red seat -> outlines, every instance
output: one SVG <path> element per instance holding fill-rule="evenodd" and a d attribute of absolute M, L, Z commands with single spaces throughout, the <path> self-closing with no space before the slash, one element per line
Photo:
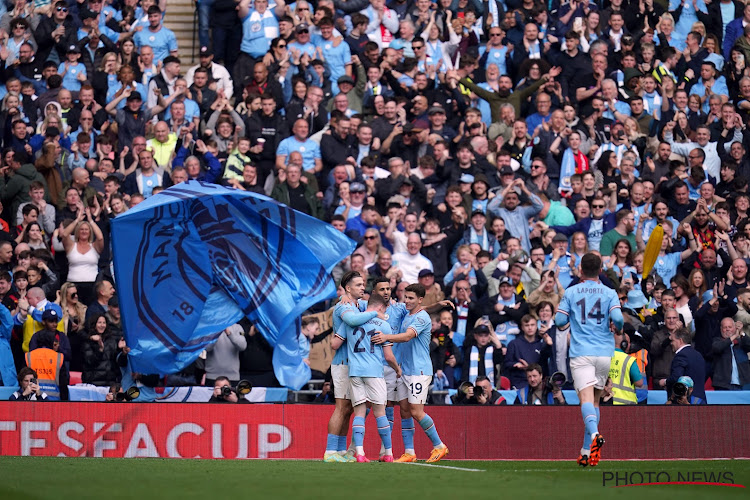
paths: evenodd
<path fill-rule="evenodd" d="M 70 378 L 69 385 L 76 385 L 82 383 L 82 372 L 71 371 L 70 374 Z"/>
<path fill-rule="evenodd" d="M 504 376 L 500 376 L 500 389 L 503 390 L 510 390 L 511 386 L 510 379 Z"/>
<path fill-rule="evenodd" d="M 713 391 L 714 389 L 712 385 L 712 379 L 709 377 L 706 381 L 704 387 L 705 390 L 708 391 Z"/>

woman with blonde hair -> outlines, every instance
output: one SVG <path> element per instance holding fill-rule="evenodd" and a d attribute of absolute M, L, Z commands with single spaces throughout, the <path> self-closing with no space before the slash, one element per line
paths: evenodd
<path fill-rule="evenodd" d="M 685 37 L 679 33 L 675 31 L 675 24 L 674 17 L 668 13 L 664 13 L 660 18 L 653 36 L 653 41 L 662 47 L 668 45 L 676 49 L 678 53 L 683 52 L 686 47 Z"/>
<path fill-rule="evenodd" d="M 102 232 L 94 220 L 99 214 L 93 214 L 88 206 L 85 210 L 79 210 L 77 218 L 62 230 L 60 237 L 69 265 L 67 280 L 76 284 L 80 299 L 85 303 L 90 303 L 95 299 L 94 292 L 94 286 L 98 273 L 99 258 L 104 248 L 104 241 Z"/>
<path fill-rule="evenodd" d="M 85 333 L 85 318 L 87 309 L 86 305 L 82 304 L 78 297 L 78 291 L 76 285 L 70 282 L 66 282 L 62 286 L 58 293 L 57 303 L 61 306 L 63 313 L 63 325 L 64 331 L 69 338 L 73 355 L 70 365 L 71 371 L 82 371 L 83 366 L 81 356 L 83 337 Z"/>
<path fill-rule="evenodd" d="M 642 132 L 639 122 L 631 116 L 628 116 L 624 122 L 624 130 L 631 144 L 635 145 L 641 158 L 643 158 L 647 143 L 647 135 Z"/>
<path fill-rule="evenodd" d="M 571 237 L 571 243 L 569 251 L 574 262 L 570 269 L 576 269 L 580 263 L 582 256 L 589 252 L 588 242 L 586 234 L 581 231 L 576 231 Z"/>

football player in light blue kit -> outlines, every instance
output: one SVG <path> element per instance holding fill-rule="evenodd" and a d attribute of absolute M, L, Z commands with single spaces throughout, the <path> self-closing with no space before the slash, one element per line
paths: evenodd
<path fill-rule="evenodd" d="M 372 294 L 376 294 L 382 297 L 388 305 L 386 312 L 386 319 L 391 329 L 391 332 L 399 332 L 401 324 L 408 311 L 403 303 L 391 303 L 391 297 L 392 291 L 389 278 L 383 277 L 379 277 L 374 279 Z M 385 413 L 392 432 L 394 420 L 394 406 L 398 403 L 397 380 L 396 371 L 386 363 L 384 365 L 384 377 L 386 382 L 387 402 Z M 392 351 L 397 361 L 400 365 L 400 358 L 397 345 L 392 345 Z M 381 449 L 381 457 L 384 456 L 384 449 Z"/>
<path fill-rule="evenodd" d="M 562 331 L 570 328 L 570 366 L 575 388 L 581 402 L 581 410 L 585 429 L 584 442 L 578 462 L 583 467 L 589 465 L 596 466 L 601 458 L 601 449 L 605 441 L 598 429 L 599 415 L 599 401 L 608 377 L 611 358 L 614 354 L 614 338 L 610 328 L 610 320 L 614 325 L 616 330 L 621 331 L 624 321 L 617 293 L 599 282 L 602 263 L 601 257 L 594 253 L 588 253 L 581 258 L 582 281 L 566 290 L 555 318 L 556 327 Z"/>
<path fill-rule="evenodd" d="M 399 333 L 404 318 L 408 313 L 405 304 L 392 301 L 392 290 L 389 279 L 384 277 L 374 278 L 372 293 L 377 294 L 384 298 L 389 305 L 386 311 L 387 320 L 392 332 Z M 396 372 L 385 362 L 384 369 L 387 391 L 387 399 L 386 414 L 392 432 L 394 420 L 394 406 L 399 403 Z M 414 421 L 407 411 L 402 418 L 402 436 L 406 436 L 407 442 L 404 448 L 413 448 Z M 438 312 L 448 307 L 455 307 L 451 300 L 444 300 L 425 308 L 425 312 L 432 313 Z M 401 358 L 398 344 L 394 344 L 392 349 L 397 361 L 401 364 Z M 360 300 L 360 310 L 364 310 L 366 306 L 365 302 Z"/>
<path fill-rule="evenodd" d="M 385 413 L 386 395 L 386 384 L 384 376 L 384 365 L 385 361 L 395 371 L 397 379 L 402 374 L 392 350 L 390 341 L 379 344 L 372 343 L 373 334 L 391 335 L 391 329 L 385 318 L 388 304 L 379 294 L 371 294 L 367 307 L 367 312 L 376 312 L 378 317 L 371 319 L 359 327 L 352 327 L 343 323 L 331 343 L 332 349 L 343 350 L 342 344 L 346 341 L 346 349 L 348 356 L 351 387 L 351 398 L 354 416 L 352 431 L 356 452 L 356 461 L 360 463 L 369 462 L 364 453 L 363 445 L 365 430 L 366 402 L 371 403 L 384 450 L 381 462 L 393 462 L 391 429 Z"/>
<path fill-rule="evenodd" d="M 433 373 L 429 349 L 431 338 L 431 320 L 428 313 L 421 307 L 425 294 L 425 288 L 420 284 L 413 284 L 406 287 L 405 291 L 404 302 L 409 313 L 404 319 L 398 334 L 387 336 L 378 334 L 373 337 L 373 342 L 378 343 L 389 342 L 404 343 L 399 349 L 403 374 L 398 380 L 397 388 L 402 420 L 402 434 L 404 438 L 405 452 L 396 462 L 416 462 L 416 456 L 413 443 L 413 424 L 410 436 L 407 429 L 403 429 L 405 417 L 417 420 L 434 445 L 428 463 L 437 462 L 448 454 L 448 448 L 441 442 L 432 418 L 423 411 Z"/>
<path fill-rule="evenodd" d="M 348 358 L 346 349 L 339 349 L 332 360 L 331 373 L 334 386 L 335 408 L 328 425 L 328 432 L 326 450 L 324 456 L 324 462 L 352 462 L 356 460 L 353 454 L 347 454 L 347 435 L 352 409 L 350 398 L 350 384 L 348 368 Z M 357 300 L 361 299 L 365 290 L 365 281 L 359 273 L 350 271 L 343 275 L 339 286 L 343 289 L 342 298 L 347 297 L 347 303 L 340 302 L 333 308 L 333 331 L 337 333 L 343 323 L 356 328 L 378 315 L 375 311 L 361 312 L 356 308 Z"/>

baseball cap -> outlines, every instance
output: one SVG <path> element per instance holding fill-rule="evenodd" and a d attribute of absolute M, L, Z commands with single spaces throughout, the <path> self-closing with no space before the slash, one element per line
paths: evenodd
<path fill-rule="evenodd" d="M 71 44 L 67 49 L 66 53 L 80 53 L 80 50 L 78 46 L 74 44 Z"/>
<path fill-rule="evenodd" d="M 350 184 L 350 189 L 349 187 L 350 192 L 365 192 L 367 187 L 363 184 L 359 182 L 354 182 Z"/>
<path fill-rule="evenodd" d="M 479 324 L 481 325 L 476 326 L 473 331 L 474 334 L 489 334 L 490 332 L 488 326 L 484 324 Z"/>
<path fill-rule="evenodd" d="M 410 123 L 405 123 L 407 124 L 404 124 L 402 129 L 404 133 L 414 132 L 415 128 L 414 124 Z"/>
<path fill-rule="evenodd" d="M 80 9 L 79 14 L 79 18 L 82 20 L 90 19 L 94 19 L 99 15 L 95 12 L 94 12 L 87 8 L 83 8 L 85 9 Z"/>
<path fill-rule="evenodd" d="M 694 384 L 692 378 L 688 376 L 682 376 L 678 378 L 677 383 L 680 383 L 684 385 L 689 388 L 693 388 Z"/>
<path fill-rule="evenodd" d="M 134 91 L 127 97 L 127 101 L 143 100 L 142 99 L 142 97 L 139 91 Z"/>
<path fill-rule="evenodd" d="M 342 75 L 344 76 L 339 77 L 337 81 L 338 85 L 345 83 L 351 84 L 352 85 L 355 83 L 352 77 L 351 77 L 347 75 Z"/>
<path fill-rule="evenodd" d="M 112 307 L 119 308 L 119 300 L 117 296 L 114 296 L 110 298 L 108 302 L 108 307 Z"/>
<path fill-rule="evenodd" d="M 405 177 L 402 181 L 402 185 L 408 185 L 413 186 L 413 182 L 410 177 Z"/>
<path fill-rule="evenodd" d="M 477 210 L 472 211 L 471 215 L 472 219 L 475 215 L 480 215 L 486 217 L 486 214 L 481 210 L 477 209 Z"/>
<path fill-rule="evenodd" d="M 420 278 L 428 276 L 434 276 L 434 272 L 432 270 L 428 269 L 424 269 L 418 272 L 418 278 Z"/>
<path fill-rule="evenodd" d="M 209 57 L 213 55 L 213 52 L 206 46 L 202 46 L 200 50 L 200 57 Z"/>
<path fill-rule="evenodd" d="M 512 286 L 513 286 L 512 283 L 511 279 L 507 276 L 502 276 L 499 280 L 499 286 L 505 285 Z"/>
<path fill-rule="evenodd" d="M 295 29 L 295 33 L 300 33 L 304 31 L 308 31 L 309 33 L 309 25 L 306 23 L 301 23 L 297 25 Z"/>
<path fill-rule="evenodd" d="M 58 313 L 53 309 L 46 309 L 42 315 L 42 321 L 46 321 L 51 320 L 59 321 L 60 317 Z"/>
<path fill-rule="evenodd" d="M 503 166 L 500 170 L 500 175 L 512 175 L 515 173 L 511 167 L 509 166 Z"/>
<path fill-rule="evenodd" d="M 405 48 L 405 44 L 403 40 L 397 39 L 394 40 L 389 43 L 389 48 L 391 48 L 395 50 L 402 50 Z"/>
<path fill-rule="evenodd" d="M 444 114 L 446 113 L 444 109 L 440 106 L 431 106 L 428 111 L 428 115 L 440 114 Z"/>
<path fill-rule="evenodd" d="M 459 183 L 473 184 L 474 180 L 474 176 L 469 174 L 465 173 L 461 175 L 459 179 Z"/>

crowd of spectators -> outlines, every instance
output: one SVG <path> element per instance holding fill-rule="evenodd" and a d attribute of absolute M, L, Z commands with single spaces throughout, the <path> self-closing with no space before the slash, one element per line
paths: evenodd
<path fill-rule="evenodd" d="M 110 220 L 167 187 L 191 179 L 264 194 L 330 224 L 358 243 L 352 256 L 344 256 L 332 276 L 359 270 L 371 286 L 375 279 L 387 277 L 397 298 L 416 281 L 428 288 L 425 305 L 447 298 L 457 307 L 433 316 L 434 388 L 458 388 L 463 382 L 482 387 L 482 402 L 501 399 L 494 389 L 505 385 L 536 390 L 541 380 L 555 372 L 569 374 L 566 335 L 556 330 L 553 319 L 564 289 L 579 280 L 579 260 L 587 251 L 600 253 L 605 265 L 600 279 L 619 293 L 627 324 L 628 348 L 654 389 L 670 388 L 682 374 L 695 378 L 696 393 L 710 376 L 715 389 L 738 389 L 750 382 L 750 6 L 734 0 L 200 0 L 199 11 L 199 64 L 183 65 L 188 49 L 164 26 L 166 0 L 0 1 L 0 297 L 16 324 L 0 363 L 24 367 L 28 352 L 43 346 L 64 354 L 63 379 L 71 371 L 95 385 L 125 384 L 128 351 L 112 282 Z M 182 373 L 171 375 L 171 383 L 250 379 L 254 386 L 275 385 L 269 344 L 249 325 L 233 325 L 205 357 Z M 653 273 L 643 276 L 644 248 L 657 224 L 665 230 Z M 696 349 L 703 366 L 674 364 L 675 350 Z M 318 342 L 317 324 L 307 323 L 300 342 Z M 476 401 L 465 384 L 459 394 Z"/>

